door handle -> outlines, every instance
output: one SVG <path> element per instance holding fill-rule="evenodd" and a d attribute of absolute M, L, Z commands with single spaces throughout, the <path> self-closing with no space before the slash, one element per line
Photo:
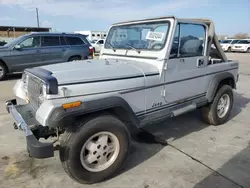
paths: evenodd
<path fill-rule="evenodd" d="M 198 67 L 204 66 L 204 59 L 198 59 Z"/>
<path fill-rule="evenodd" d="M 42 51 L 40 50 L 36 50 L 36 53 L 40 53 Z"/>
<path fill-rule="evenodd" d="M 64 52 L 67 50 L 65 49 L 60 50 L 63 52 Z"/>

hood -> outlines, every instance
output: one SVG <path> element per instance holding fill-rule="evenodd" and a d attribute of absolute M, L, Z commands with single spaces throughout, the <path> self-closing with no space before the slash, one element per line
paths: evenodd
<path fill-rule="evenodd" d="M 70 83 L 91 82 L 103 81 L 111 79 L 127 78 L 132 77 L 141 76 L 151 74 L 155 74 L 160 73 L 156 66 L 144 62 L 134 61 L 121 60 L 111 59 L 98 59 L 94 60 L 85 60 L 70 62 L 56 64 L 44 66 L 40 67 L 51 72 L 53 76 L 57 79 L 59 85 L 64 84 Z"/>

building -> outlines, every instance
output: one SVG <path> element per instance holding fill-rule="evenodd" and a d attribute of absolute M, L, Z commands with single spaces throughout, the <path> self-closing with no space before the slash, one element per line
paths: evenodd
<path fill-rule="evenodd" d="M 74 33 L 78 33 L 80 34 L 87 35 L 87 38 L 89 41 L 101 39 L 105 39 L 107 35 L 107 32 L 105 31 L 74 31 Z"/>
<path fill-rule="evenodd" d="M 8 41 L 12 39 L 28 33 L 33 32 L 50 32 L 51 30 L 51 28 L 39 27 L 31 27 L 15 26 L 0 26 L 0 41 Z"/>

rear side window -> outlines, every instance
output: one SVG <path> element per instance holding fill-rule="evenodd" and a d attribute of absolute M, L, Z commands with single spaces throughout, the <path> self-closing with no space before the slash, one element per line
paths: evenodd
<path fill-rule="evenodd" d="M 85 44 L 83 40 L 81 38 L 77 37 L 65 37 L 67 41 L 68 44 L 71 45 L 81 45 Z"/>
<path fill-rule="evenodd" d="M 60 45 L 60 41 L 59 36 L 43 36 L 42 39 L 42 45 L 43 47 L 54 46 L 58 46 Z"/>

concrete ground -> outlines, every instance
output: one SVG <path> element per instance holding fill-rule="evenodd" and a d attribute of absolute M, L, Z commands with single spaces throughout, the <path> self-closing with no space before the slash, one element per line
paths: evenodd
<path fill-rule="evenodd" d="M 29 158 L 26 152 L 24 136 L 22 132 L 14 130 L 12 126 L 12 119 L 6 112 L 4 108 L 4 102 L 13 97 L 12 88 L 16 80 L 21 76 L 13 76 L 7 81 L 0 82 L 0 187 L 5 188 L 15 187 L 24 188 L 30 188 L 37 187 L 46 188 L 48 187 L 75 188 L 79 187 L 108 188 L 193 188 L 223 188 L 250 187 L 250 103 L 250 54 L 238 54 L 231 53 L 227 54 L 230 59 L 236 59 L 240 61 L 240 77 L 237 91 L 235 94 L 235 103 L 229 123 L 217 127 L 205 125 L 200 119 L 199 111 L 195 111 L 181 116 L 168 121 L 155 127 L 148 127 L 148 129 L 158 134 L 162 133 L 172 146 L 164 146 L 158 144 L 148 143 L 141 143 L 135 142 L 128 160 L 121 173 L 112 179 L 102 183 L 93 185 L 81 185 L 71 180 L 62 169 L 57 153 L 55 158 L 40 160 Z"/>

